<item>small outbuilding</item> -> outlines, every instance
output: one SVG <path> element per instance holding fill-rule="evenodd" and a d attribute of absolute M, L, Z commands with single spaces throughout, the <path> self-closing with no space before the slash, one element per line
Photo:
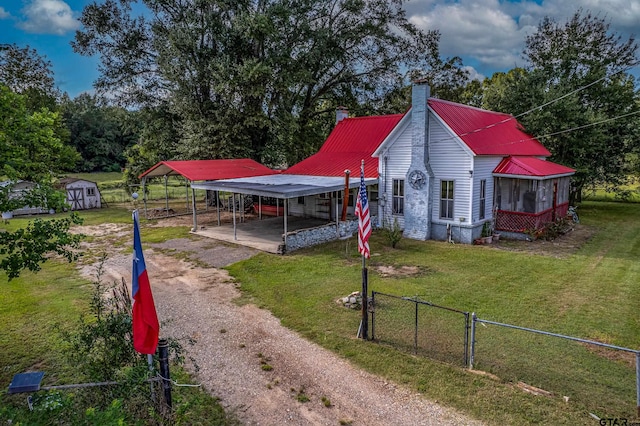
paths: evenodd
<path fill-rule="evenodd" d="M 22 199 L 23 196 L 37 186 L 35 182 L 19 180 L 15 181 L 8 180 L 0 182 L 0 188 L 2 188 L 9 191 L 8 198 L 10 199 Z M 10 211 L 11 215 L 16 215 L 14 216 L 22 215 L 39 214 L 44 213 L 48 210 L 41 206 L 24 206 L 21 206 Z M 2 212 L 5 213 L 10 213 L 8 212 Z"/>
<path fill-rule="evenodd" d="M 70 206 L 71 210 L 82 210 L 102 207 L 100 191 L 96 182 L 75 178 L 63 178 L 58 181 L 61 188 L 64 188 L 66 195 L 66 201 Z"/>

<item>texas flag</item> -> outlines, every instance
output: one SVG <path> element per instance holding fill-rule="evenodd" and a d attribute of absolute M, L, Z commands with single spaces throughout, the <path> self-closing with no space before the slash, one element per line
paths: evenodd
<path fill-rule="evenodd" d="M 133 339 L 134 349 L 138 352 L 144 354 L 154 354 L 158 343 L 159 333 L 159 325 L 152 293 L 143 254 L 140 236 L 138 211 L 134 210 L 133 214 L 134 228 L 134 244 L 132 282 L 133 310 L 132 316 L 133 330 Z"/>

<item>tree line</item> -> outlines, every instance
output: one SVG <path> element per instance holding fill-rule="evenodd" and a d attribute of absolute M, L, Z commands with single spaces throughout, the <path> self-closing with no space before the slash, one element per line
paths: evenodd
<path fill-rule="evenodd" d="M 564 23 L 544 18 L 534 33 L 527 37 L 523 56 L 527 66 L 497 73 L 483 81 L 472 80 L 459 57 L 442 58 L 438 46 L 440 35 L 437 29 L 422 31 L 408 21 L 400 1 L 374 0 L 338 0 L 330 2 L 311 0 L 176 1 L 144 0 L 145 9 L 133 8 L 130 0 L 108 0 L 86 6 L 80 19 L 83 25 L 71 45 L 80 55 L 99 56 L 101 75 L 95 83 L 96 95 L 83 94 L 74 99 L 57 92 L 49 63 L 32 49 L 11 45 L 0 46 L 0 84 L 24 99 L 26 110 L 34 113 L 45 109 L 51 114 L 53 133 L 65 147 L 66 157 L 56 159 L 55 167 L 76 171 L 115 171 L 125 167 L 128 180 L 135 181 L 140 173 L 160 160 L 250 157 L 272 167 L 286 167 L 316 152 L 333 126 L 335 107 L 346 106 L 355 116 L 404 112 L 410 105 L 410 79 L 419 77 L 428 79 L 435 97 L 512 114 L 552 152 L 551 160 L 575 168 L 572 200 L 579 200 L 583 190 L 598 185 L 616 189 L 638 170 L 639 94 L 633 74 L 638 69 L 638 46 L 633 38 L 625 39 L 614 33 L 605 19 L 580 9 Z"/>

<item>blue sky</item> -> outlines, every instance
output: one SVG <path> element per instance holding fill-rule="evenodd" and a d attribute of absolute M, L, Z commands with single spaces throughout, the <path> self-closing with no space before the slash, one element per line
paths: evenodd
<path fill-rule="evenodd" d="M 496 71 L 505 71 L 525 64 L 521 57 L 526 35 L 531 34 L 544 16 L 549 16 L 562 22 L 579 8 L 590 11 L 611 21 L 611 28 L 626 37 L 640 30 L 640 0 L 410 0 L 405 6 L 408 16 L 413 23 L 424 29 L 439 29 L 441 33 L 440 52 L 446 56 L 460 55 L 473 75 L 479 78 L 490 76 Z M 80 15 L 83 7 L 92 2 L 88 0 L 0 0 L 0 43 L 15 43 L 21 46 L 29 45 L 52 62 L 58 88 L 73 97 L 87 91 L 92 91 L 92 82 L 98 77 L 98 59 L 83 57 L 74 53 L 69 43 L 80 25 L 77 19 Z"/>

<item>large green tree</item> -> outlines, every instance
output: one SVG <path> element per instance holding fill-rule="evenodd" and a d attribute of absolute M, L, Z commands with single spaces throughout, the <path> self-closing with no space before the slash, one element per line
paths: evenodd
<path fill-rule="evenodd" d="M 184 159 L 248 156 L 272 165 L 292 163 L 316 151 L 325 136 L 326 125 L 338 105 L 351 106 L 378 98 L 397 80 L 401 70 L 417 68 L 426 63 L 425 58 L 437 54 L 437 33 L 420 31 L 407 20 L 400 0 L 242 0 L 233 2 L 213 0 L 144 0 L 147 11 L 136 13 L 130 6 L 131 0 L 107 0 L 85 7 L 81 19 L 84 28 L 75 35 L 74 49 L 84 55 L 100 55 L 102 73 L 96 84 L 97 89 L 116 93 L 118 98 L 128 104 L 152 108 L 159 105 L 173 117 L 179 138 L 173 141 L 174 148 L 162 150 Z"/>
<path fill-rule="evenodd" d="M 39 186 L 20 199 L 22 204 L 6 209 L 9 210 L 26 205 L 36 205 L 60 210 L 65 196 L 53 190 L 50 185 L 53 175 L 76 163 L 77 154 L 73 148 L 66 146 L 56 135 L 56 128 L 62 125 L 58 115 L 45 108 L 35 112 L 28 112 L 26 105 L 26 96 L 12 92 L 8 87 L 0 84 L 0 163 L 2 167 L 0 174 L 7 176 L 13 181 L 20 179 L 34 181 Z M 70 261 L 76 259 L 80 236 L 69 234 L 69 227 L 81 221 L 75 214 L 70 217 L 51 220 L 36 219 L 25 228 L 11 232 L 5 231 L 0 232 L 0 269 L 6 272 L 9 279 L 17 277 L 25 268 L 37 272 L 42 264 L 53 254 L 65 257 Z M 5 206 L 15 204 L 15 195 L 11 193 L 11 185 L 3 187 L 0 193 L 0 210 L 5 211 Z M 8 202 L 11 198 L 14 202 Z"/>
<path fill-rule="evenodd" d="M 15 44 L 0 44 L 0 83 L 8 87 L 14 92 L 25 96 L 26 105 L 29 111 L 35 111 L 45 107 L 51 110 L 55 110 L 57 97 L 60 95 L 55 87 L 52 66 L 51 62 L 41 55 L 34 49 L 29 46 L 21 47 Z"/>
<path fill-rule="evenodd" d="M 126 164 L 125 150 L 137 141 L 139 131 L 137 121 L 140 114 L 134 111 L 129 111 L 121 107 L 108 105 L 106 101 L 98 96 L 84 93 L 72 100 L 67 97 L 63 97 L 61 108 L 64 121 L 70 135 L 70 144 L 78 151 L 82 158 L 76 170 L 85 172 L 108 171 L 120 171 Z"/>
<path fill-rule="evenodd" d="M 628 176 L 627 160 L 629 153 L 637 149 L 637 135 L 639 104 L 634 78 L 628 73 L 638 62 L 638 46 L 633 38 L 625 39 L 611 32 L 607 20 L 579 10 L 567 22 L 559 23 L 549 18 L 542 19 L 535 33 L 527 37 L 524 55 L 529 62 L 529 67 L 493 76 L 485 85 L 485 107 L 520 115 L 519 120 L 528 132 L 539 138 L 551 152 L 553 160 L 577 170 L 572 183 L 571 201 L 580 201 L 583 189 L 601 185 L 616 189 Z"/>
<path fill-rule="evenodd" d="M 44 108 L 34 112 L 28 111 L 26 96 L 12 92 L 8 87 L 0 84 L 0 155 L 1 173 L 11 179 L 20 179 L 43 183 L 50 182 L 52 177 L 57 174 L 73 168 L 78 158 L 78 154 L 74 149 L 63 142 L 58 135 L 63 125 L 59 114 Z"/>

